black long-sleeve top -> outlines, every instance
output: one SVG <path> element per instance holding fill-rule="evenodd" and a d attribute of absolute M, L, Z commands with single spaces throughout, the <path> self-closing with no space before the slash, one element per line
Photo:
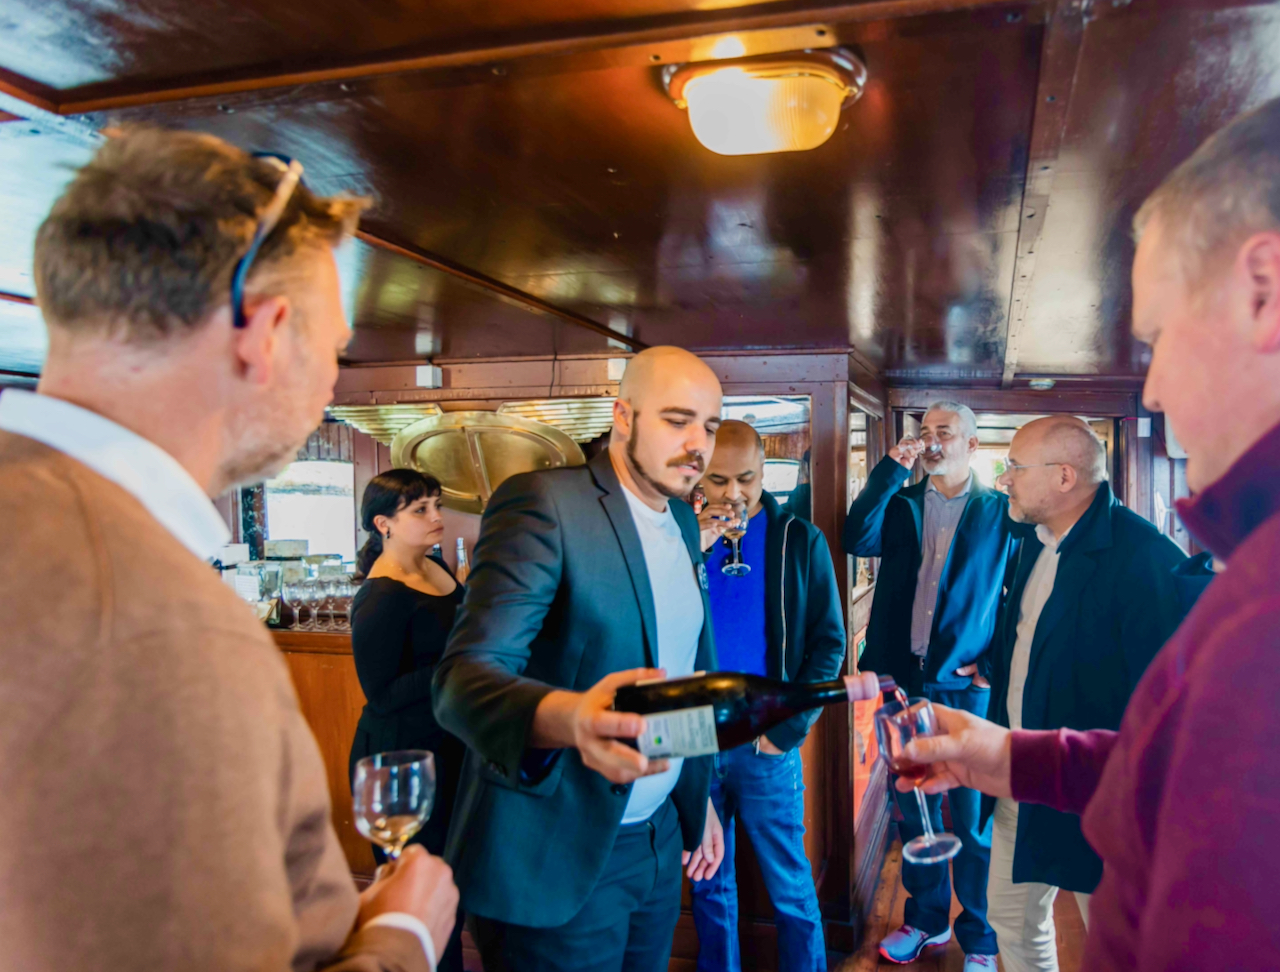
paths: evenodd
<path fill-rule="evenodd" d="M 464 752 L 462 743 L 439 726 L 433 714 L 432 680 L 464 596 L 461 583 L 450 594 L 438 596 L 420 592 L 396 580 L 381 577 L 367 580 L 353 598 L 351 613 L 353 652 L 358 677 L 367 700 L 357 727 L 350 756 L 350 771 L 361 757 L 380 752 L 408 749 L 423 749 L 434 753 L 437 779 L 436 805 L 428 822 L 413 842 L 420 842 L 437 855 L 443 850 Z"/>
<path fill-rule="evenodd" d="M 460 584 L 448 595 L 433 595 L 418 591 L 394 579 L 380 577 L 367 580 L 354 597 L 352 605 L 353 652 L 358 676 L 371 712 L 379 716 L 389 716 L 417 703 L 425 704 L 426 714 L 430 718 L 432 677 L 447 642 L 464 591 Z"/>

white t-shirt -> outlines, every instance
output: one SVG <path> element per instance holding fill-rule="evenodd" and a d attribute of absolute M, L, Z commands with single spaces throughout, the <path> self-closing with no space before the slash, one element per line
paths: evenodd
<path fill-rule="evenodd" d="M 668 504 L 662 511 L 655 511 L 624 487 L 625 494 L 643 548 L 656 616 L 657 634 L 656 664 L 665 669 L 669 678 L 687 676 L 694 672 L 699 638 L 704 622 L 703 605 L 692 561 L 680 529 Z M 674 758 L 666 772 L 641 778 L 634 783 L 622 820 L 623 825 L 644 822 L 661 806 L 676 784 L 683 760 Z"/>
<path fill-rule="evenodd" d="M 1043 546 L 1029 576 L 1022 596 L 1014 650 L 1011 658 L 1009 683 L 1006 699 L 1010 729 L 1022 729 L 1022 713 L 1025 684 L 1029 671 L 1030 653 L 1040 615 L 1054 588 L 1059 559 L 1059 548 L 1067 533 L 1056 539 L 1051 530 L 1039 523 L 1036 527 L 1036 534 Z"/>

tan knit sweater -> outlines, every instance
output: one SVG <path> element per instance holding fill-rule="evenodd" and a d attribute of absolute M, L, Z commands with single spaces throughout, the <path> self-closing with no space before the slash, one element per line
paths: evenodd
<path fill-rule="evenodd" d="M 377 928 L 352 935 L 358 897 L 333 829 L 321 757 L 297 703 L 284 660 L 245 604 L 126 492 L 65 455 L 21 436 L 0 432 L 0 966 L 7 970 L 170 972 L 333 969 L 426 971 L 426 961 L 416 937 L 399 929 Z"/>

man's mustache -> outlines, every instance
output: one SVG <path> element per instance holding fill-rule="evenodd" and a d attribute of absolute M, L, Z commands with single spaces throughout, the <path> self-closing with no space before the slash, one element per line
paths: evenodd
<path fill-rule="evenodd" d="M 668 461 L 668 467 L 677 467 L 683 465 L 690 465 L 695 467 L 699 473 L 705 471 L 705 461 L 701 455 L 692 453 L 688 453 Z"/>

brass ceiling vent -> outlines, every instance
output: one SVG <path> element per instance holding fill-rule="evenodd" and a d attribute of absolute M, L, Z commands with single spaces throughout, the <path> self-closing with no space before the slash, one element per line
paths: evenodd
<path fill-rule="evenodd" d="M 591 441 L 610 429 L 612 425 L 613 397 L 572 399 L 549 399 L 507 402 L 499 406 L 498 413 L 511 414 L 556 427 L 578 442 L 583 443 Z"/>
<path fill-rule="evenodd" d="M 575 441 L 561 429 L 514 414 L 485 411 L 462 411 L 426 417 L 400 430 L 391 443 L 392 461 L 395 467 L 413 468 L 437 478 L 442 486 L 442 504 L 452 509 L 481 514 L 494 490 L 506 479 L 517 473 L 585 464 L 585 456 Z"/>
<path fill-rule="evenodd" d="M 360 406 L 330 406 L 327 410 L 331 416 L 370 436 L 383 445 L 391 445 L 396 434 L 402 429 L 426 417 L 441 414 L 442 410 L 435 403 L 410 403 L 404 404 L 366 405 Z"/>

